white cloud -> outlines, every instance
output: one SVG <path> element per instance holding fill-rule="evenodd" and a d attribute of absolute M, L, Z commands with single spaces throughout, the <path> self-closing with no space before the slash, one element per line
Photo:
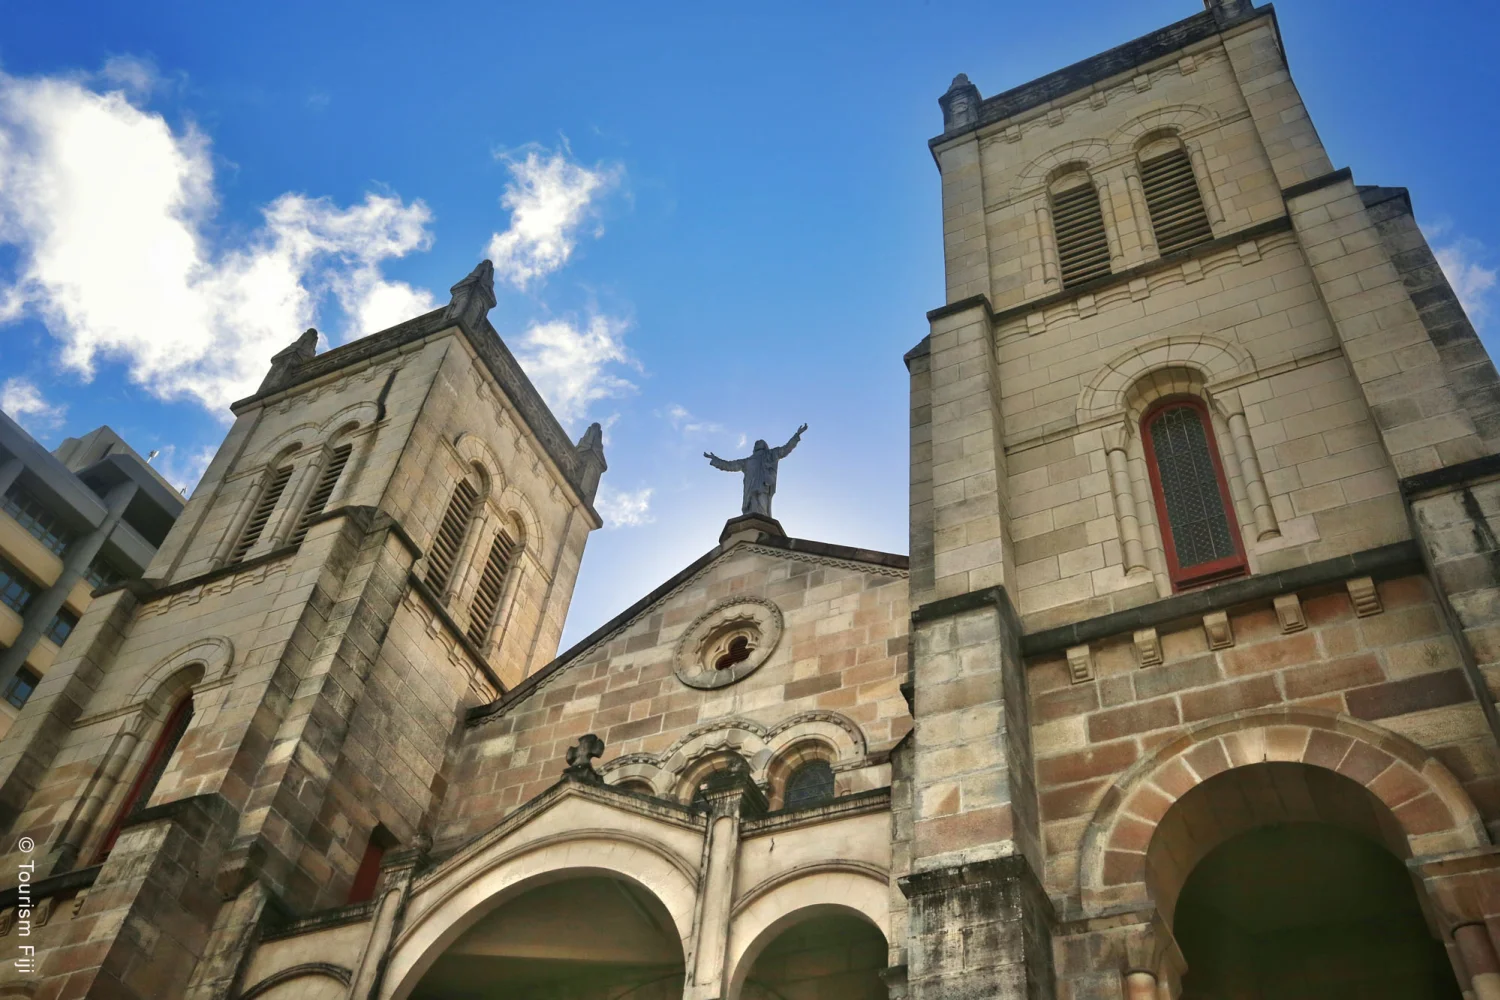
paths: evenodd
<path fill-rule="evenodd" d="M 695 435 L 714 435 L 726 433 L 724 426 L 718 423 L 699 419 L 679 404 L 672 404 L 667 411 L 667 418 L 674 429 L 688 436 Z"/>
<path fill-rule="evenodd" d="M 534 323 L 520 338 L 516 351 L 517 358 L 561 422 L 569 424 L 582 418 L 591 403 L 601 399 L 621 396 L 634 390 L 634 384 L 608 370 L 611 365 L 638 366 L 626 350 L 622 337 L 628 324 L 624 321 L 596 314 L 582 327 L 563 319 Z"/>
<path fill-rule="evenodd" d="M 566 263 L 576 247 L 578 232 L 592 217 L 593 200 L 617 182 L 620 171 L 615 167 L 586 168 L 569 160 L 567 147 L 552 152 L 532 147 L 521 160 L 507 153 L 497 154 L 506 161 L 512 176 L 500 201 L 511 213 L 511 224 L 505 232 L 493 234 L 488 251 L 498 278 L 523 289 L 531 282 L 558 270 Z M 602 235 L 602 229 L 596 226 L 593 235 Z"/>
<path fill-rule="evenodd" d="M 606 528 L 638 527 L 655 521 L 649 510 L 653 489 L 648 487 L 632 491 L 615 491 L 606 484 L 601 484 L 595 503 L 596 508 L 605 522 Z"/>
<path fill-rule="evenodd" d="M 430 245 L 430 212 L 423 203 L 375 193 L 349 208 L 299 194 L 282 195 L 263 210 L 264 223 L 233 247 L 216 247 L 207 230 L 217 204 L 208 138 L 192 127 L 175 133 L 161 116 L 132 104 L 124 91 L 99 92 L 74 78 L 20 78 L 0 75 L 0 240 L 19 249 L 18 271 L 9 285 L 0 283 L 0 321 L 33 312 L 63 344 L 62 363 L 89 379 L 99 358 L 125 362 L 132 380 L 162 399 L 191 398 L 216 411 L 256 388 L 272 355 L 314 321 L 323 294 L 332 293 L 351 320 L 351 333 L 364 332 L 431 307 L 431 294 L 382 278 L 380 264 Z M 149 66 L 113 61 L 100 77 L 135 90 L 152 86 Z"/>
<path fill-rule="evenodd" d="M 54 429 L 62 423 L 66 407 L 48 403 L 34 383 L 22 377 L 13 377 L 0 384 L 0 409 L 34 434 Z"/>
<path fill-rule="evenodd" d="M 1482 326 L 1489 313 L 1497 279 L 1497 269 L 1480 264 L 1479 258 L 1485 255 L 1483 245 L 1472 239 L 1459 238 L 1445 245 L 1433 247 L 1434 255 L 1471 321 L 1477 327 Z M 1438 235 L 1443 231 L 1437 228 L 1432 235 Z"/>
<path fill-rule="evenodd" d="M 180 455 L 175 445 L 164 445 L 151 463 L 162 477 L 186 496 L 191 494 L 202 477 L 217 451 L 216 447 L 208 446 Z"/>

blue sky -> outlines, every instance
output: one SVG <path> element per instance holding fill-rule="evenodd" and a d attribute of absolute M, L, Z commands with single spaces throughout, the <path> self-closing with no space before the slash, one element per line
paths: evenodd
<path fill-rule="evenodd" d="M 804 420 L 811 430 L 783 468 L 775 511 L 792 535 L 905 552 L 907 383 L 900 356 L 925 334 L 924 312 L 943 301 L 937 178 L 925 141 L 941 127 L 936 97 L 963 70 L 987 96 L 1196 12 L 1200 0 L 1081 0 L 1064 6 L 964 0 L 895 3 L 637 4 L 201 4 L 11 4 L 0 49 L 0 404 L 49 444 L 107 421 L 184 485 L 193 481 L 227 425 L 223 402 L 258 380 L 266 356 L 313 323 L 335 344 L 426 307 L 485 255 L 499 255 L 499 304 L 490 316 L 576 434 L 592 419 L 607 422 L 609 471 L 600 504 L 611 525 L 592 536 L 564 642 L 579 638 L 714 544 L 723 519 L 738 513 L 738 477 L 710 470 L 701 452 L 735 455 L 758 436 L 779 444 Z M 1475 4 L 1286 0 L 1278 10 L 1293 72 L 1336 165 L 1351 165 L 1359 182 L 1410 186 L 1417 213 L 1483 330 L 1495 328 L 1500 202 L 1493 179 L 1500 79 L 1492 49 L 1500 15 Z"/>

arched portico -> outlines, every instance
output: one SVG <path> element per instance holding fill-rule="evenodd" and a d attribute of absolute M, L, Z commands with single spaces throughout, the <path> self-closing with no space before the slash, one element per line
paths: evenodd
<path fill-rule="evenodd" d="M 730 1000 L 739 1000 L 751 972 L 762 953 L 788 929 L 807 921 L 825 918 L 851 918 L 874 928 L 885 942 L 889 942 L 889 888 L 887 880 L 866 871 L 834 869 L 809 871 L 805 874 L 783 880 L 748 893 L 732 915 L 729 940 Z"/>
<path fill-rule="evenodd" d="M 646 839 L 597 830 L 579 830 L 576 835 L 553 836 L 507 849 L 483 852 L 415 889 L 405 925 L 393 945 L 381 997 L 408 998 L 429 969 L 465 932 L 510 901 L 536 889 L 571 880 L 598 878 L 620 881 L 649 896 L 670 919 L 671 929 L 684 953 L 690 944 L 696 886 L 691 866 L 669 848 Z"/>

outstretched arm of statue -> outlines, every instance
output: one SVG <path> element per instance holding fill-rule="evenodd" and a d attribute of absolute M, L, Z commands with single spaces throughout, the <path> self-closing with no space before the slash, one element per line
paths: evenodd
<path fill-rule="evenodd" d="M 719 457 L 710 452 L 705 452 L 704 456 L 709 459 L 711 465 L 716 469 L 729 472 L 739 472 L 744 470 L 745 466 L 745 459 L 733 460 L 726 460 Z"/>
<path fill-rule="evenodd" d="M 794 450 L 804 432 L 808 429 L 808 425 L 804 422 L 798 429 L 786 444 L 777 449 L 778 457 L 784 458 Z"/>

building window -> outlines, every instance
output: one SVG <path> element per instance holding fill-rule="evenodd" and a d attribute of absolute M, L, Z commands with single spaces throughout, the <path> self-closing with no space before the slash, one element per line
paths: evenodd
<path fill-rule="evenodd" d="M 61 647 L 78 623 L 78 616 L 63 607 L 56 613 L 44 631 L 43 636 Z"/>
<path fill-rule="evenodd" d="M 347 903 L 352 904 L 365 902 L 373 898 L 384 855 L 394 844 L 394 840 L 383 826 L 377 826 L 372 832 L 351 886 Z"/>
<path fill-rule="evenodd" d="M 22 667 L 18 672 L 6 685 L 4 691 L 4 698 L 9 704 L 18 709 L 22 708 L 40 681 L 40 676 L 28 668 Z"/>
<path fill-rule="evenodd" d="M 784 809 L 795 809 L 817 805 L 830 801 L 834 796 L 834 776 L 830 762 L 815 759 L 802 764 L 788 777 L 784 797 Z"/>
<path fill-rule="evenodd" d="M 1140 161 L 1140 178 L 1159 252 L 1163 255 L 1212 239 L 1213 235 L 1189 155 L 1174 138 L 1172 148 Z"/>
<path fill-rule="evenodd" d="M 1144 447 L 1171 579 L 1177 588 L 1211 582 L 1246 572 L 1246 560 L 1206 406 L 1200 400 L 1178 398 L 1166 402 L 1149 411 L 1142 424 Z"/>
<path fill-rule="evenodd" d="M 501 598 L 505 581 L 514 557 L 515 543 L 502 528 L 497 532 L 486 561 L 471 608 L 471 618 L 467 633 L 470 640 L 481 647 L 487 639 Z"/>
<path fill-rule="evenodd" d="M 191 722 L 194 710 L 190 694 L 174 705 L 150 750 L 140 772 L 121 805 L 114 822 L 107 832 L 94 859 L 94 863 L 100 863 L 107 857 L 126 822 L 145 809 Z"/>
<path fill-rule="evenodd" d="M 0 602 L 18 613 L 23 613 L 27 605 L 41 589 L 16 567 L 5 559 L 0 558 Z"/>
<path fill-rule="evenodd" d="M 14 484 L 0 499 L 0 508 L 4 510 L 54 554 L 61 556 L 74 538 L 74 534 L 61 524 L 55 515 L 49 511 L 33 495 Z"/>
<path fill-rule="evenodd" d="M 290 538 L 291 543 L 300 543 L 307 533 L 313 522 L 324 510 L 340 479 L 352 451 L 352 444 L 343 444 L 333 450 Z"/>
<path fill-rule="evenodd" d="M 85 578 L 95 590 L 115 585 L 123 581 L 126 576 L 101 556 L 95 559 L 85 571 Z"/>
<path fill-rule="evenodd" d="M 1063 288 L 1071 287 L 1110 273 L 1111 269 L 1111 255 L 1105 223 L 1098 192 L 1091 178 L 1084 172 L 1072 172 L 1053 183 L 1050 194 L 1054 228 Z"/>
<path fill-rule="evenodd" d="M 471 471 L 455 487 L 433 543 L 426 579 L 427 585 L 440 594 L 447 585 L 467 533 L 479 496 L 479 490 L 474 480 L 476 475 Z"/>
<path fill-rule="evenodd" d="M 288 465 L 278 468 L 272 472 L 250 517 L 242 531 L 241 536 L 230 557 L 230 563 L 242 561 L 261 536 L 271 516 L 274 512 L 292 474 L 292 466 Z"/>

